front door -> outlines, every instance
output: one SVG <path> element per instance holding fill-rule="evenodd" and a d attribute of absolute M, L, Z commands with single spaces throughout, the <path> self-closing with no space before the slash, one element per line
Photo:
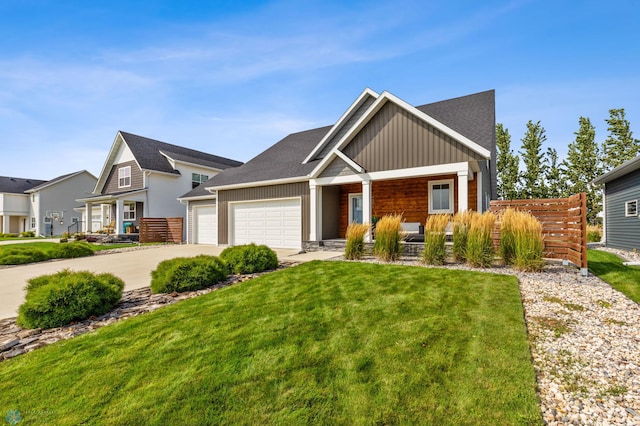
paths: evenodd
<path fill-rule="evenodd" d="M 349 194 L 349 223 L 356 223 L 363 224 L 363 201 L 362 194 Z"/>

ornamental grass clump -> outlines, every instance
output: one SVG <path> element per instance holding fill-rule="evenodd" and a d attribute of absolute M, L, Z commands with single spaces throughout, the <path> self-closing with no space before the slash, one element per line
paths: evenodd
<path fill-rule="evenodd" d="M 351 260 L 356 260 L 361 259 L 364 253 L 364 238 L 369 229 L 369 224 L 364 224 L 352 223 L 347 227 L 346 236 L 345 258 Z"/>
<path fill-rule="evenodd" d="M 450 220 L 450 215 L 446 214 L 433 214 L 428 217 L 425 224 L 424 245 L 423 259 L 425 263 L 433 265 L 442 265 L 445 263 L 446 253 L 446 228 Z"/>
<path fill-rule="evenodd" d="M 453 216 L 453 243 L 452 252 L 454 260 L 458 262 L 464 262 L 466 259 L 466 252 L 468 235 L 472 219 L 476 213 L 471 210 L 465 210 L 465 211 L 457 213 Z"/>
<path fill-rule="evenodd" d="M 386 262 L 394 261 L 399 257 L 401 250 L 401 233 L 402 215 L 388 215 L 384 216 L 377 222 L 374 247 L 374 255 L 379 259 Z"/>
<path fill-rule="evenodd" d="M 600 226 L 594 225 L 587 225 L 587 242 L 600 242 L 602 238 L 602 229 Z"/>
<path fill-rule="evenodd" d="M 492 232 L 496 220 L 496 216 L 488 211 L 481 214 L 473 215 L 467 239 L 466 258 L 468 264 L 474 267 L 490 267 L 493 261 L 494 255 Z"/>
<path fill-rule="evenodd" d="M 524 271 L 539 271 L 543 269 L 545 263 L 543 257 L 544 243 L 542 233 L 542 224 L 534 216 L 527 212 L 523 212 L 519 211 L 514 222 L 514 238 L 515 256 L 513 260 L 513 265 L 518 269 Z"/>
<path fill-rule="evenodd" d="M 517 226 L 519 215 L 519 213 L 516 209 L 508 208 L 503 211 L 500 217 L 500 255 L 505 265 L 512 265 L 515 257 L 515 233 Z"/>

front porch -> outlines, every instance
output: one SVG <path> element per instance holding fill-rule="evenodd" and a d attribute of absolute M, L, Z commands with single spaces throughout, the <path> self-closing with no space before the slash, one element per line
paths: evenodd
<path fill-rule="evenodd" d="M 316 246 L 345 238 L 348 223 L 373 223 L 382 216 L 401 213 L 414 241 L 406 241 L 408 245 L 412 243 L 422 245 L 420 232 L 430 214 L 444 213 L 451 214 L 466 210 L 483 211 L 481 186 L 482 173 L 478 171 L 464 170 L 456 173 L 439 174 L 428 176 L 363 181 L 355 183 L 343 183 L 335 185 L 311 186 L 311 229 L 310 242 L 315 242 Z M 371 242 L 372 236 L 368 235 L 366 241 Z M 314 234 L 314 220 L 316 225 Z"/>
<path fill-rule="evenodd" d="M 81 200 L 85 205 L 77 210 L 81 211 L 83 215 L 82 226 L 82 232 L 89 233 L 113 234 L 117 235 L 138 234 L 139 230 L 139 219 L 147 216 L 146 211 L 148 204 L 146 198 L 146 191 L 136 191 L 129 193 L 97 196 Z"/>

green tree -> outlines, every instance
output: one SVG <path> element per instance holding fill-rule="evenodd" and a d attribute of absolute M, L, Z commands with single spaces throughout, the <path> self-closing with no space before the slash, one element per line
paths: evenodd
<path fill-rule="evenodd" d="M 508 129 L 504 128 L 503 123 L 496 123 L 496 130 L 497 161 L 496 162 L 498 186 L 498 198 L 505 200 L 510 200 L 518 198 L 518 190 L 517 185 L 519 170 L 519 159 L 517 155 L 514 155 L 511 149 L 511 138 Z"/>
<path fill-rule="evenodd" d="M 603 143 L 602 150 L 602 161 L 604 173 L 635 157 L 640 151 L 640 141 L 633 138 L 633 134 L 630 128 L 630 123 L 625 117 L 625 111 L 622 107 L 621 109 L 609 109 L 610 117 L 605 120 L 608 125 L 609 134 Z"/>
<path fill-rule="evenodd" d="M 579 117 L 579 130 L 574 133 L 576 136 L 574 141 L 569 144 L 567 156 L 563 163 L 563 167 L 567 185 L 568 185 L 569 193 L 574 194 L 581 192 L 587 192 L 587 217 L 589 222 L 596 223 L 597 216 L 601 209 L 601 197 L 600 188 L 590 183 L 602 173 L 599 161 L 599 147 L 595 140 L 595 128 L 591 123 L 589 118 Z"/>
<path fill-rule="evenodd" d="M 546 196 L 550 198 L 557 198 L 565 196 L 567 191 L 567 187 L 561 165 L 559 164 L 557 151 L 553 148 L 548 148 L 546 155 L 544 172 L 547 189 Z"/>
<path fill-rule="evenodd" d="M 520 194 L 521 198 L 545 198 L 548 192 L 544 180 L 544 153 L 541 152 L 542 145 L 546 140 L 545 130 L 542 126 L 539 121 L 534 124 L 530 119 L 527 124 L 527 130 L 522 141 L 522 151 L 520 151 L 521 156 L 525 168 L 520 175 L 521 187 Z"/>

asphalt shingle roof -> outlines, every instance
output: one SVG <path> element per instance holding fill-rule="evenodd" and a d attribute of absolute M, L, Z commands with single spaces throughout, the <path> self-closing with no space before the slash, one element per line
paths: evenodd
<path fill-rule="evenodd" d="M 168 173 L 179 174 L 179 172 L 171 167 L 167 159 L 161 152 L 176 160 L 183 161 L 195 164 L 222 169 L 240 166 L 242 162 L 167 143 L 121 131 L 120 132 L 138 162 L 138 163 L 143 170 L 151 170 Z"/>
<path fill-rule="evenodd" d="M 65 179 L 71 176 L 85 172 L 87 171 L 85 170 L 75 172 L 62 175 L 48 181 L 46 181 L 42 184 L 29 189 L 29 191 L 37 191 L 42 188 L 56 183 Z"/>
<path fill-rule="evenodd" d="M 35 187 L 43 184 L 47 182 L 43 180 L 29 179 L 22 178 L 6 177 L 0 176 L 0 193 L 7 193 L 22 194 L 26 191 Z"/>
<path fill-rule="evenodd" d="M 320 160 L 312 161 L 306 164 L 301 163 L 333 126 L 328 126 L 289 135 L 240 167 L 227 169 L 183 196 L 185 198 L 210 194 L 204 188 L 307 176 L 316 166 Z M 416 108 L 492 152 L 492 164 L 495 164 L 495 91 L 491 90 L 474 94 L 419 106 Z"/>

